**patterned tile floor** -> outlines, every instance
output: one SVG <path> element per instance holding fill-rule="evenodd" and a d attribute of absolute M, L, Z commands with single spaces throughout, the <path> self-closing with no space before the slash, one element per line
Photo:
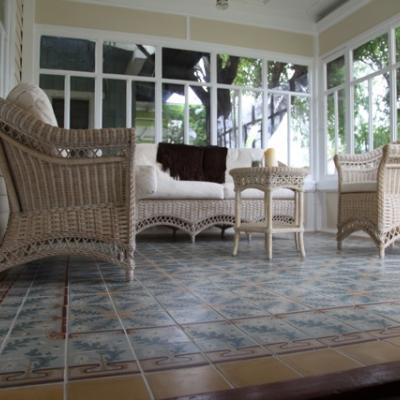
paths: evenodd
<path fill-rule="evenodd" d="M 377 257 L 377 251 L 369 240 L 353 239 L 346 241 L 342 253 L 336 253 L 334 236 L 325 234 L 307 234 L 306 239 L 307 258 L 303 262 L 297 254 L 291 237 L 274 238 L 274 258 L 270 263 L 266 258 L 261 237 L 241 242 L 238 258 L 231 257 L 232 240 L 221 240 L 215 236 L 200 236 L 196 244 L 191 244 L 184 235 L 174 242 L 168 237 L 139 239 L 134 281 L 126 282 L 124 271 L 108 264 L 74 258 L 52 259 L 9 270 L 0 276 L 0 398 L 19 398 L 62 399 L 91 399 L 90 394 L 96 392 L 96 398 L 162 399 L 175 396 L 277 381 L 347 369 L 400 359 L 400 248 L 390 249 L 384 262 Z"/>

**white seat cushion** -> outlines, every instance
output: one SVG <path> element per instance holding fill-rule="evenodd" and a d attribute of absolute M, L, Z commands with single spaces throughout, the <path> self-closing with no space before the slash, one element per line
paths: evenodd
<path fill-rule="evenodd" d="M 156 157 L 158 148 L 158 144 L 142 143 L 137 143 L 135 149 L 135 161 L 136 165 L 151 165 L 155 166 L 156 164 Z"/>
<path fill-rule="evenodd" d="M 354 183 L 348 183 L 342 184 L 342 186 L 341 191 L 345 193 L 366 192 L 376 192 L 377 190 L 377 182 L 358 182 Z"/>
<path fill-rule="evenodd" d="M 156 168 L 157 182 L 157 189 L 155 193 L 145 197 L 149 199 L 224 199 L 224 194 L 223 185 L 211 182 L 175 180 L 166 172 L 162 171 L 158 165 Z"/>
<path fill-rule="evenodd" d="M 54 126 L 58 126 L 54 111 L 49 99 L 44 91 L 36 85 L 28 83 L 20 83 L 11 90 L 7 97 L 7 100 L 14 103 L 18 106 L 36 117 L 36 118 L 45 123 Z"/>
<path fill-rule="evenodd" d="M 256 189 L 247 189 L 243 191 L 241 195 L 242 199 L 264 199 L 264 192 L 260 190 Z M 294 199 L 294 192 L 289 189 L 282 188 L 273 191 L 273 198 L 278 199 Z M 234 188 L 234 184 L 230 182 L 224 184 L 224 199 L 234 199 L 235 197 Z"/>

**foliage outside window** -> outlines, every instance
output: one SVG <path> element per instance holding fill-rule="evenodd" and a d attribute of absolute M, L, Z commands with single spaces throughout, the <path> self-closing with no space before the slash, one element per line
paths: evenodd
<path fill-rule="evenodd" d="M 136 127 L 136 141 L 149 143 L 160 140 L 172 143 L 184 143 L 198 145 L 216 144 L 229 147 L 276 147 L 281 161 L 298 166 L 309 165 L 310 125 L 310 96 L 309 73 L 308 66 L 223 53 L 219 54 L 200 51 L 153 46 L 148 44 L 106 40 L 81 39 L 43 35 L 40 40 L 40 86 L 47 92 L 55 110 L 58 122 L 65 127 Z M 215 127 L 216 132 L 211 132 L 211 126 Z M 97 58 L 102 53 L 102 59 Z"/>

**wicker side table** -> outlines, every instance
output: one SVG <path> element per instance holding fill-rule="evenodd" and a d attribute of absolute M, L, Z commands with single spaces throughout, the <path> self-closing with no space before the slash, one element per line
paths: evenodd
<path fill-rule="evenodd" d="M 273 233 L 295 233 L 296 248 L 301 252 L 302 257 L 305 257 L 305 253 L 303 236 L 304 228 L 304 218 L 303 214 L 304 202 L 304 179 L 308 173 L 307 169 L 284 167 L 275 167 L 255 168 L 251 168 L 237 168 L 230 171 L 234 181 L 235 193 L 235 233 L 233 255 L 236 256 L 238 251 L 240 236 L 240 232 L 260 232 L 265 234 L 265 246 L 267 253 L 268 259 L 272 259 L 272 237 Z M 264 192 L 264 221 L 260 222 L 241 223 L 241 192 L 246 189 L 258 189 Z M 272 206 L 272 191 L 279 188 L 286 188 L 294 191 L 294 202 L 295 202 L 293 223 L 285 224 L 273 223 Z"/>

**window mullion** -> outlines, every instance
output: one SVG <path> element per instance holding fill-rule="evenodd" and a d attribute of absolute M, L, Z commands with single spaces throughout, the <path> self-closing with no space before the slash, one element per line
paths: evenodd
<path fill-rule="evenodd" d="M 103 70 L 103 40 L 96 40 L 95 57 L 95 101 L 94 124 L 95 128 L 101 128 L 103 124 L 102 123 L 103 118 L 102 117 L 102 112 L 103 106 L 102 102 L 103 94 L 103 78 L 102 74 Z"/>
<path fill-rule="evenodd" d="M 291 154 L 291 106 L 291 100 L 292 96 L 290 93 L 287 97 L 288 101 L 287 102 L 288 106 L 287 111 L 287 147 L 288 155 L 287 153 L 288 165 L 290 166 L 292 165 Z"/>
<path fill-rule="evenodd" d="M 370 152 L 374 147 L 373 144 L 373 109 L 372 88 L 372 79 L 369 79 L 368 82 L 368 147 Z"/>
<path fill-rule="evenodd" d="M 397 140 L 397 96 L 396 61 L 396 39 L 395 30 L 391 29 L 389 32 L 389 49 L 390 65 L 392 65 L 390 72 L 390 120 L 391 138 L 393 142 Z"/>
<path fill-rule="evenodd" d="M 244 146 L 243 136 L 242 115 L 242 89 L 237 90 L 239 94 L 238 103 L 238 137 L 236 142 L 239 148 L 245 147 Z"/>
<path fill-rule="evenodd" d="M 346 104 L 345 113 L 346 137 L 346 152 L 353 154 L 354 152 L 354 86 L 352 85 L 353 73 L 353 59 L 352 52 L 349 48 L 345 54 L 345 62 L 346 68 L 345 79 L 346 83 L 345 88 L 345 100 Z"/>
<path fill-rule="evenodd" d="M 69 74 L 65 76 L 64 85 L 64 128 L 69 130 L 70 126 L 70 104 L 71 100 L 70 81 L 71 78 Z"/>
<path fill-rule="evenodd" d="M 338 91 L 335 91 L 334 94 L 334 109 L 335 129 L 335 152 L 337 155 L 338 151 L 339 133 L 339 115 L 338 96 Z"/>
<path fill-rule="evenodd" d="M 126 127 L 131 129 L 132 125 L 132 81 L 133 80 L 130 79 L 126 80 Z"/>
<path fill-rule="evenodd" d="M 158 143 L 162 141 L 163 137 L 162 126 L 163 126 L 162 121 L 163 116 L 162 115 L 162 48 L 157 46 L 156 49 L 156 56 L 155 75 L 156 79 L 155 84 L 155 142 Z"/>
<path fill-rule="evenodd" d="M 184 135 L 183 140 L 184 144 L 189 144 L 189 131 L 190 127 L 189 120 L 189 85 L 185 83 L 184 90 L 185 103 L 184 110 Z"/>
<path fill-rule="evenodd" d="M 268 82 L 267 78 L 268 70 L 268 65 L 266 59 L 262 59 L 262 79 L 263 97 L 263 101 L 262 124 L 262 128 L 261 147 L 266 148 L 268 140 L 268 99 L 269 101 L 268 92 Z"/>
<path fill-rule="evenodd" d="M 217 109 L 218 105 L 217 82 L 217 64 L 216 59 L 217 56 L 215 52 L 210 53 L 210 80 L 211 84 L 210 103 L 211 110 L 210 111 L 210 128 L 211 130 L 210 135 L 210 139 L 211 145 L 217 145 L 218 138 L 217 137 L 217 127 L 218 113 Z"/>

